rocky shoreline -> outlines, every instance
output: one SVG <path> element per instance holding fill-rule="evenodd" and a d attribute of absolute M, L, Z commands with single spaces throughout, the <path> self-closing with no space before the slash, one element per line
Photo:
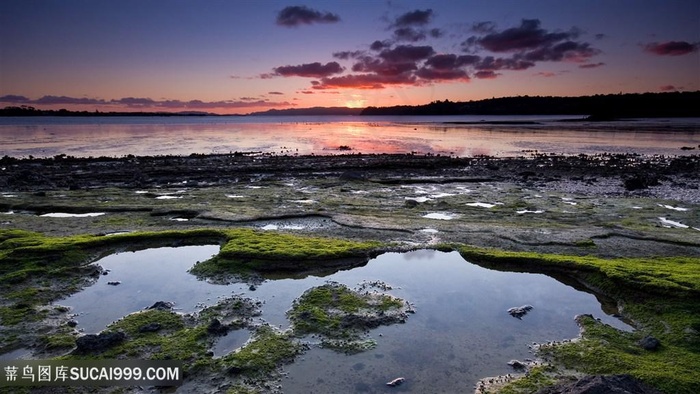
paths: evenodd
<path fill-rule="evenodd" d="M 168 230 L 220 231 L 235 228 L 254 228 L 257 234 L 284 233 L 302 236 L 319 236 L 356 241 L 380 241 L 395 250 L 447 247 L 458 244 L 517 252 L 530 252 L 599 257 L 700 256 L 700 156 L 650 157 L 634 155 L 556 156 L 530 152 L 528 157 L 503 158 L 485 157 L 462 158 L 428 155 L 384 155 L 276 156 L 250 153 L 244 154 L 80 159 L 62 156 L 49 159 L 0 158 L 0 230 L 27 230 L 50 236 L 106 235 L 120 233 L 158 232 Z M 54 337 L 59 349 L 71 338 L 69 334 Z M 559 279 L 575 287 L 594 288 L 595 284 L 566 282 L 570 277 Z M 501 269 L 539 269 L 511 267 L 501 263 Z M 60 321 L 67 311 L 57 311 Z M 541 269 L 556 276 L 550 267 Z"/>
<path fill-rule="evenodd" d="M 700 198 L 683 196 L 684 189 L 697 190 L 700 170 L 700 156 L 695 155 L 674 157 L 613 154 L 566 156 L 540 154 L 530 151 L 528 156 L 508 158 L 486 157 L 463 158 L 435 155 L 395 154 L 357 154 L 318 156 L 280 156 L 255 153 L 237 153 L 222 155 L 208 155 L 102 158 L 78 158 L 61 156 L 45 159 L 19 159 L 7 157 L 0 159 L 0 191 L 30 191 L 75 190 L 111 187 L 134 188 L 161 187 L 172 185 L 185 185 L 189 187 L 206 187 L 232 185 L 248 181 L 272 180 L 289 178 L 318 179 L 364 180 L 384 184 L 508 181 L 531 185 L 563 182 L 582 183 L 594 189 L 601 182 L 610 179 L 620 180 L 619 187 L 609 192 L 620 194 L 638 190 L 654 191 L 653 186 L 667 185 L 677 189 L 680 200 L 690 198 L 697 202 Z"/>

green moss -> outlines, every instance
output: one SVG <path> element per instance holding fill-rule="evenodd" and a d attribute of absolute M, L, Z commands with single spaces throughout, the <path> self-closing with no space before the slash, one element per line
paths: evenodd
<path fill-rule="evenodd" d="M 63 349 L 69 349 L 75 347 L 76 342 L 76 338 L 72 335 L 68 334 L 56 334 L 42 337 L 40 340 L 45 349 L 49 351 Z"/>
<path fill-rule="evenodd" d="M 596 246 L 595 242 L 591 239 L 590 238 L 588 239 L 580 240 L 575 242 L 575 246 L 582 247 L 596 247 Z"/>
<path fill-rule="evenodd" d="M 181 315 L 173 312 L 153 309 L 131 314 L 108 326 L 107 331 L 123 331 L 127 336 L 128 340 L 102 354 L 106 358 L 117 358 L 125 356 L 131 358 L 147 356 L 152 359 L 174 359 L 183 361 L 190 364 L 206 353 L 208 347 L 206 327 L 203 325 L 187 328 Z M 140 328 L 153 323 L 158 323 L 161 327 L 157 332 L 142 332 Z"/>
<path fill-rule="evenodd" d="M 304 346 L 294 341 L 290 333 L 278 333 L 269 326 L 262 326 L 253 334 L 253 339 L 237 351 L 225 356 L 221 361 L 221 366 L 225 369 L 235 368 L 241 372 L 252 375 L 268 374 L 272 372 L 281 365 L 292 361 L 299 354 L 304 350 Z"/>
<path fill-rule="evenodd" d="M 344 285 L 336 283 L 327 283 L 327 284 L 309 289 L 296 300 L 288 314 L 289 319 L 294 323 L 294 332 L 301 335 L 312 333 L 320 334 L 332 339 L 354 340 L 358 338 L 358 332 L 373 326 L 396 322 L 389 319 L 383 321 L 381 317 L 389 317 L 384 314 L 390 310 L 399 310 L 405 303 L 401 300 L 385 294 L 368 293 L 362 294 L 352 290 Z"/>
<path fill-rule="evenodd" d="M 700 393 L 700 381 L 695 370 L 700 363 L 700 354 L 697 347 L 675 342 L 670 338 L 660 335 L 661 347 L 657 350 L 645 350 L 636 343 L 644 336 L 643 332 L 626 333 L 603 324 L 587 316 L 579 319 L 584 330 L 581 341 L 541 348 L 540 353 L 550 357 L 559 364 L 569 368 L 574 368 L 588 374 L 629 374 L 665 392 L 671 393 Z"/>
<path fill-rule="evenodd" d="M 505 385 L 499 390 L 499 394 L 527 394 L 534 393 L 545 387 L 553 385 L 555 381 L 552 377 L 552 372 L 554 372 L 554 368 L 550 366 L 537 366 L 530 369 L 526 375 L 516 380 Z"/>
<path fill-rule="evenodd" d="M 36 311 L 33 306 L 25 303 L 18 303 L 8 306 L 0 307 L 0 325 L 7 326 L 13 326 L 25 322 L 29 322 L 41 320 L 46 316 L 46 312 L 42 311 Z"/>
<path fill-rule="evenodd" d="M 229 274 L 235 274 L 245 276 L 253 272 L 272 271 L 302 271 L 314 268 L 322 268 L 331 261 L 347 258 L 366 257 L 378 251 L 383 244 L 379 242 L 371 241 L 360 242 L 329 238 L 300 236 L 264 231 L 258 231 L 247 229 L 235 229 L 226 231 L 227 240 L 218 255 L 211 259 L 197 264 L 189 272 L 201 277 L 214 277 Z"/>
<path fill-rule="evenodd" d="M 465 259 L 482 265 L 512 269 L 522 271 L 557 271 L 571 274 L 602 290 L 609 295 L 614 296 L 627 292 L 666 294 L 689 296 L 700 296 L 700 259 L 682 256 L 670 257 L 651 257 L 606 259 L 589 256 L 574 256 L 534 253 L 535 252 L 514 252 L 459 245 L 455 247 Z"/>

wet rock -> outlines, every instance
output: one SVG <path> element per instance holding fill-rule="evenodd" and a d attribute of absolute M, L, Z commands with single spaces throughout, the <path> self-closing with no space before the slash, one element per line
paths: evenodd
<path fill-rule="evenodd" d="M 524 363 L 518 360 L 512 360 L 507 363 L 507 364 L 516 370 L 522 370 L 526 369 L 527 365 Z"/>
<path fill-rule="evenodd" d="M 652 175 L 639 174 L 625 180 L 624 185 L 625 189 L 629 191 L 646 189 L 652 186 L 656 186 L 660 184 L 660 183 L 657 177 Z"/>
<path fill-rule="evenodd" d="M 393 387 L 401 385 L 403 382 L 404 384 L 405 378 L 403 377 L 398 377 L 386 383 L 387 386 Z"/>
<path fill-rule="evenodd" d="M 629 375 L 611 375 L 605 376 L 595 375 L 593 376 L 586 376 L 574 382 L 561 383 L 551 387 L 544 388 L 538 391 L 537 394 L 595 394 L 599 393 L 622 394 L 661 394 L 661 392 L 644 384 Z"/>
<path fill-rule="evenodd" d="M 409 199 L 405 201 L 404 206 L 407 208 L 413 208 L 419 205 L 419 203 L 418 201 L 411 199 Z"/>
<path fill-rule="evenodd" d="M 162 329 L 162 325 L 160 323 L 154 322 L 155 323 L 150 323 L 143 326 L 139 328 L 139 332 L 143 333 L 150 332 L 156 332 Z"/>
<path fill-rule="evenodd" d="M 533 309 L 533 306 L 529 305 L 522 305 L 524 306 L 510 308 L 507 312 L 512 316 L 519 319 L 523 319 L 521 318 L 526 315 L 529 311 Z"/>
<path fill-rule="evenodd" d="M 654 350 L 658 349 L 661 344 L 659 340 L 652 336 L 645 336 L 644 338 L 637 342 L 639 346 L 646 350 Z"/>
<path fill-rule="evenodd" d="M 126 339 L 126 336 L 124 332 L 118 331 L 120 332 L 105 332 L 98 334 L 89 334 L 78 338 L 76 341 L 77 348 L 75 352 L 80 354 L 96 352 L 101 352 L 120 343 Z"/>
<path fill-rule="evenodd" d="M 170 302 L 162 301 L 157 301 L 151 306 L 146 309 L 168 310 L 170 310 L 174 307 L 174 303 Z"/>
<path fill-rule="evenodd" d="M 215 318 L 210 321 L 210 322 L 207 328 L 207 332 L 214 335 L 225 335 L 229 331 L 229 327 L 221 323 L 221 321 Z"/>
<path fill-rule="evenodd" d="M 364 173 L 359 171 L 355 171 L 349 170 L 351 171 L 346 171 L 341 174 L 340 177 L 341 180 L 356 181 L 361 181 L 366 179 L 366 177 Z"/>
<path fill-rule="evenodd" d="M 244 370 L 241 368 L 236 366 L 232 366 L 227 369 L 227 373 L 232 375 L 236 375 L 241 373 Z"/>
<path fill-rule="evenodd" d="M 110 281 L 108 282 L 107 283 L 107 284 L 112 286 L 116 286 L 121 284 L 121 281 Z"/>
<path fill-rule="evenodd" d="M 79 323 L 75 320 L 71 319 L 66 322 L 66 325 L 72 328 L 72 327 L 76 327 L 78 324 Z"/>

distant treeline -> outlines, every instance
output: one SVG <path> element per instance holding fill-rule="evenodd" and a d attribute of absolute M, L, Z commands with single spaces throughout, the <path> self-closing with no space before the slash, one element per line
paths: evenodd
<path fill-rule="evenodd" d="M 429 104 L 414 106 L 368 107 L 362 111 L 360 115 L 552 115 L 579 115 L 588 116 L 592 119 L 608 119 L 632 117 L 700 117 L 700 91 L 693 92 L 646 93 L 640 94 L 618 94 L 570 97 L 536 96 L 524 96 L 497 98 L 466 102 L 436 101 Z"/>
<path fill-rule="evenodd" d="M 92 112 L 88 111 L 70 111 L 66 109 L 52 110 L 42 110 L 29 106 L 23 105 L 21 106 L 10 106 L 0 109 L 0 116 L 63 116 L 80 117 L 103 116 L 113 116 L 117 117 L 132 116 L 141 116 L 145 117 L 156 116 L 220 116 L 212 113 L 194 111 L 182 112 L 104 112 L 96 111 Z"/>

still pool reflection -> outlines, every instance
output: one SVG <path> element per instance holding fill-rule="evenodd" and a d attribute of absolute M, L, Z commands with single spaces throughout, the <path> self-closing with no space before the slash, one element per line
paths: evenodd
<path fill-rule="evenodd" d="M 79 328 L 94 333 L 125 314 L 145 308 L 159 300 L 175 302 L 181 312 L 191 312 L 232 294 L 244 294 L 264 301 L 262 319 L 274 325 L 288 327 L 285 313 L 305 290 L 332 280 L 354 287 L 365 281 L 382 281 L 394 287 L 389 292 L 414 304 L 417 312 L 404 324 L 381 327 L 368 334 L 378 342 L 375 349 L 351 356 L 314 348 L 284 370 L 289 374 L 281 383 L 285 392 L 383 392 L 387 381 L 400 376 L 406 377 L 406 383 L 399 388 L 413 392 L 454 392 L 471 391 L 478 378 L 512 372 L 506 364 L 509 360 L 531 357 L 527 346 L 532 343 L 573 338 L 579 334 L 573 318 L 578 314 L 589 313 L 618 328 L 629 329 L 625 324 L 605 313 L 594 295 L 579 291 L 545 275 L 494 271 L 466 262 L 458 253 L 423 250 L 406 253 L 387 253 L 371 260 L 364 266 L 322 277 L 309 276 L 303 279 L 279 279 L 266 281 L 254 291 L 244 284 L 216 285 L 199 280 L 186 272 L 195 262 L 205 260 L 218 251 L 218 246 L 189 246 L 178 248 L 160 248 L 109 256 L 96 263 L 111 272 L 92 286 L 60 302 L 78 313 Z M 520 320 L 508 315 L 507 309 L 524 304 L 534 305 L 534 309 Z M 107 281 L 122 281 L 118 286 L 107 285 Z"/>

